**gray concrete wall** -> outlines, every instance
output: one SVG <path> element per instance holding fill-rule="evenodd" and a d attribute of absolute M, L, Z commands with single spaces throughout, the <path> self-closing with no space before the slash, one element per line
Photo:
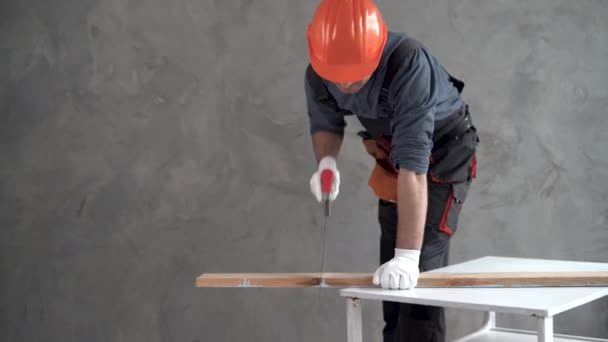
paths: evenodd
<path fill-rule="evenodd" d="M 283 272 L 318 271 L 321 259 L 320 210 L 309 191 L 307 182 L 314 169 L 304 105 L 303 73 L 307 58 L 305 29 L 317 1 L 73 0 L 41 1 L 26 0 L 0 2 L 0 210 L 1 332 L 3 341 L 189 341 L 345 341 L 344 303 L 335 290 L 301 289 L 194 289 L 194 277 L 204 272 Z M 449 70 L 467 81 L 466 95 L 481 136 L 478 179 L 470 194 L 452 249 L 452 262 L 493 255 L 608 262 L 608 1 L 578 0 L 488 1 L 468 0 L 408 1 L 379 1 L 392 30 L 404 30 L 428 44 Z M 354 134 L 356 124 L 352 121 L 341 156 L 342 186 L 328 229 L 326 271 L 372 272 L 376 267 L 378 235 L 375 201 L 365 183 L 371 164 Z M 557 317 L 556 331 L 608 338 L 608 301 L 603 300 Z M 451 338 L 468 332 L 482 319 L 478 313 L 449 309 L 448 322 Z M 364 306 L 365 341 L 380 341 L 380 305 L 369 302 Z M 531 320 L 499 315 L 502 325 L 533 329 Z"/>

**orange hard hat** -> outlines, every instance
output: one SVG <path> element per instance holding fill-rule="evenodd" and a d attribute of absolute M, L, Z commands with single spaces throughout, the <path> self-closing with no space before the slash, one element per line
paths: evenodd
<path fill-rule="evenodd" d="M 322 0 L 315 12 L 307 31 L 309 54 L 311 66 L 321 77 L 333 82 L 356 82 L 364 79 L 373 73 L 379 62 L 387 39 L 387 28 L 380 11 L 374 2 L 370 0 Z"/>

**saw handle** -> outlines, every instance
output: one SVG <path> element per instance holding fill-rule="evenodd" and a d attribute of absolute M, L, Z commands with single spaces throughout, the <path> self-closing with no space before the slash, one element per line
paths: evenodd
<path fill-rule="evenodd" d="M 323 195 L 328 197 L 332 190 L 333 181 L 334 175 L 333 171 L 329 169 L 324 169 L 321 173 L 321 187 L 322 193 Z"/>
<path fill-rule="evenodd" d="M 330 196 L 332 189 L 334 178 L 334 174 L 332 170 L 328 169 L 324 169 L 321 173 L 320 180 L 321 178 L 321 184 L 322 196 L 324 203 L 324 213 L 327 218 L 330 214 Z"/>

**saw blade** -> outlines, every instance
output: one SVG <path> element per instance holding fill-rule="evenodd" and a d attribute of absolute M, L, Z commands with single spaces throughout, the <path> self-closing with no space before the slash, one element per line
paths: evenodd
<path fill-rule="evenodd" d="M 322 231 L 323 236 L 322 243 L 322 251 L 321 270 L 321 275 L 323 274 L 324 270 L 325 250 L 325 245 L 327 233 L 327 225 L 328 217 L 327 214 L 324 218 L 323 229 L 323 233 Z"/>
<path fill-rule="evenodd" d="M 334 181 L 334 174 L 332 170 L 326 169 L 321 172 L 320 178 L 323 204 L 324 216 L 323 230 L 322 235 L 323 235 L 322 242 L 321 271 L 320 278 L 321 276 L 319 287 L 319 300 L 320 298 L 321 287 L 323 287 L 324 280 L 323 279 L 324 268 L 325 252 L 325 246 L 327 231 L 327 224 L 328 218 L 330 214 L 330 198 Z"/>
<path fill-rule="evenodd" d="M 324 281 L 323 279 L 325 258 L 325 245 L 327 233 L 327 231 L 328 211 L 327 206 L 326 206 L 324 214 L 324 220 L 322 232 L 323 237 L 322 238 L 321 267 L 321 271 L 320 275 L 321 279 L 321 282 L 319 286 L 319 291 L 318 296 L 320 300 L 320 298 L 321 288 Z"/>

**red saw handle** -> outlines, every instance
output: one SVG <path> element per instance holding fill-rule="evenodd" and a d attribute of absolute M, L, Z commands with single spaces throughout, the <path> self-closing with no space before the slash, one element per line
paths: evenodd
<path fill-rule="evenodd" d="M 321 183 L 322 193 L 327 193 L 327 194 L 331 193 L 333 181 L 334 174 L 332 170 L 328 169 L 324 169 L 321 173 Z"/>

